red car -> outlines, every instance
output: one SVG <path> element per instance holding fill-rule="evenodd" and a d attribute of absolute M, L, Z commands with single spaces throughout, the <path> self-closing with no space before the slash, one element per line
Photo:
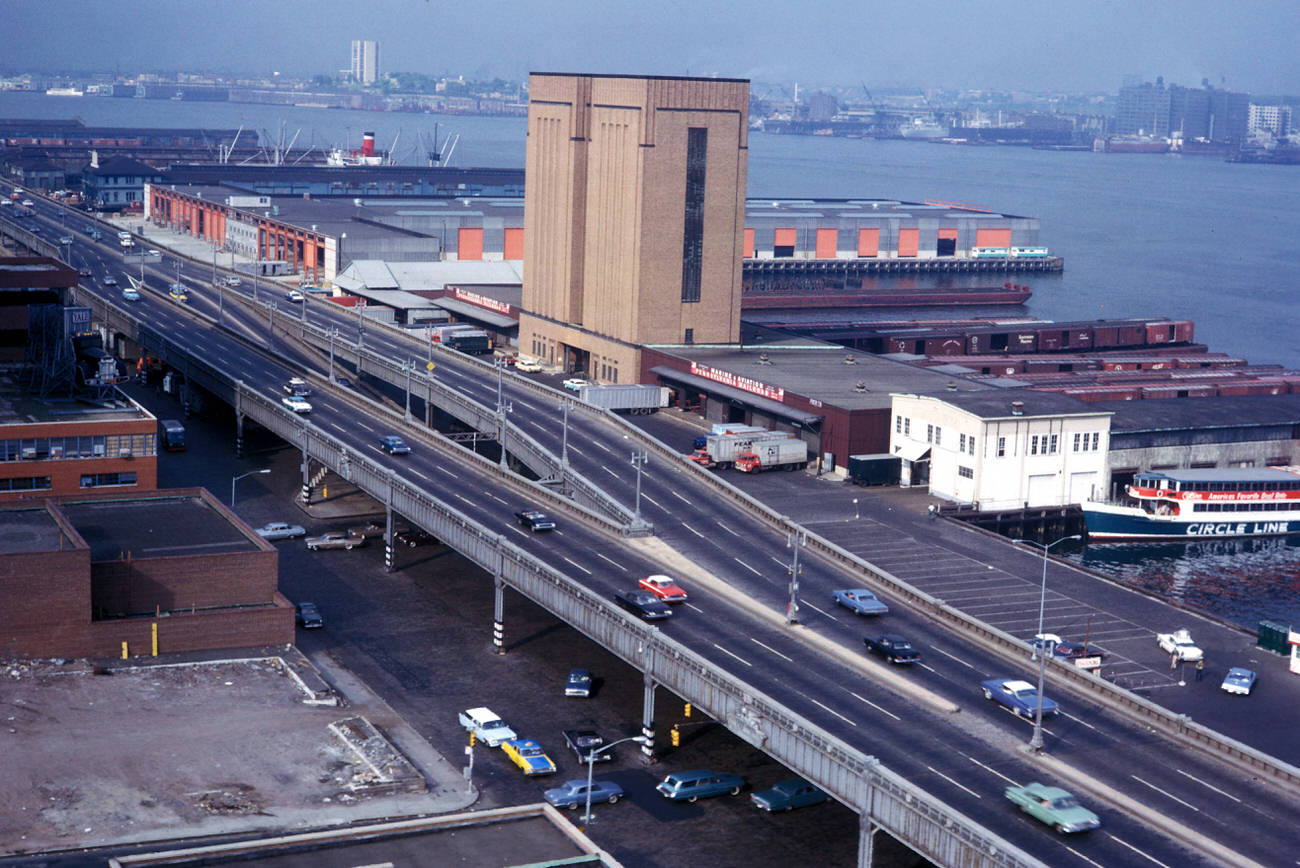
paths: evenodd
<path fill-rule="evenodd" d="M 671 603 L 684 602 L 687 598 L 686 592 L 676 584 L 675 580 L 665 575 L 652 575 L 639 580 L 639 587 L 652 593 L 664 601 Z"/>

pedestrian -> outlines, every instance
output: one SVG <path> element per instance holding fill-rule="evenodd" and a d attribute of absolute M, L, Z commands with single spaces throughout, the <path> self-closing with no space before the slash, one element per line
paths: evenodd
<path fill-rule="evenodd" d="M 1178 660 L 1178 656 L 1176 652 L 1172 652 L 1171 655 L 1171 659 L 1170 668 L 1173 669 L 1177 668 Z"/>
<path fill-rule="evenodd" d="M 1195 681 L 1201 681 L 1203 677 L 1204 661 L 1202 657 L 1195 662 Z"/>
<path fill-rule="evenodd" d="M 936 507 L 933 503 L 928 505 L 928 516 L 930 520 L 934 520 L 936 516 Z"/>

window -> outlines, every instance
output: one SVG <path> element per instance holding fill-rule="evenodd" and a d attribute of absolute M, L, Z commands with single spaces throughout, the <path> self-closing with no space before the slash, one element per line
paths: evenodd
<path fill-rule="evenodd" d="M 973 468 L 958 465 L 958 472 L 959 476 L 969 479 L 973 479 Z"/>
<path fill-rule="evenodd" d="M 902 433 L 903 429 L 903 417 L 899 414 L 896 418 L 896 422 L 895 433 Z"/>
<path fill-rule="evenodd" d="M 974 455 L 976 450 L 976 439 L 974 435 L 969 435 L 967 442 L 968 447 L 966 452 L 971 455 Z"/>
<path fill-rule="evenodd" d="M 934 426 L 931 424 L 927 424 L 927 435 L 926 442 L 930 443 L 934 443 Z"/>
<path fill-rule="evenodd" d="M 934 441 L 935 445 L 939 445 L 941 442 L 941 428 L 936 425 L 934 435 Z"/>
<path fill-rule="evenodd" d="M 703 243 L 704 209 L 707 145 L 707 128 L 692 128 L 688 130 L 686 162 L 686 191 L 685 195 L 681 301 L 685 303 L 700 302 Z"/>
<path fill-rule="evenodd" d="M 1006 453 L 1006 437 L 998 437 L 997 442 L 996 453 L 997 457 L 1004 457 Z"/>
<path fill-rule="evenodd" d="M 1039 435 L 1031 435 L 1030 455 L 1037 455 L 1039 447 Z"/>
<path fill-rule="evenodd" d="M 47 490 L 51 488 L 51 477 L 45 476 L 43 477 L 26 477 L 0 478 L 0 491 Z"/>
<path fill-rule="evenodd" d="M 959 435 L 959 452 L 965 453 L 966 449 L 966 435 L 963 433 Z"/>
<path fill-rule="evenodd" d="M 1080 451 L 1080 443 L 1082 435 L 1077 431 L 1073 436 L 1073 451 L 1077 453 Z M 1086 443 L 1085 448 L 1086 450 Z"/>
<path fill-rule="evenodd" d="M 1099 439 L 1100 435 L 1099 432 L 1094 432 L 1092 435 L 1092 450 L 1096 452 L 1099 448 Z"/>
<path fill-rule="evenodd" d="M 684 343 L 689 344 L 693 344 L 694 341 L 693 328 L 686 328 L 684 334 Z M 698 301 L 698 297 L 694 300 Z"/>
<path fill-rule="evenodd" d="M 1058 450 L 1058 435 L 1053 433 L 1050 437 L 1050 448 L 1047 450 L 1048 454 L 1056 454 Z"/>
<path fill-rule="evenodd" d="M 121 473 L 82 474 L 80 482 L 81 487 L 86 488 L 116 486 L 136 486 L 137 474 L 134 472 L 123 472 Z"/>
<path fill-rule="evenodd" d="M 910 417 L 903 419 L 903 431 L 904 435 L 910 436 Z"/>

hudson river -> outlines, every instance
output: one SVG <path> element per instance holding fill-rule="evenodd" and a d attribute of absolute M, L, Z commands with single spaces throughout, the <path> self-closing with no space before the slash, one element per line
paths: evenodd
<path fill-rule="evenodd" d="M 952 146 L 928 143 L 750 134 L 749 197 L 938 199 L 1041 219 L 1039 242 L 1066 259 L 1063 275 L 1021 278 L 1035 293 L 1018 313 L 1056 320 L 1159 316 L 1194 320 L 1198 342 L 1256 363 L 1300 368 L 1296 291 L 1300 286 L 1295 237 L 1300 223 L 1300 167 L 1230 164 L 1215 158 L 1038 151 L 1021 148 Z M 265 147 L 298 134 L 297 146 L 357 147 L 363 130 L 375 130 L 379 147 L 392 149 L 399 163 L 421 163 L 420 136 L 458 137 L 451 166 L 523 167 L 526 123 L 522 119 L 327 110 L 317 108 L 80 97 L 0 92 L 0 118 L 79 118 L 93 126 L 237 128 L 258 132 Z M 1261 617 L 1300 624 L 1300 539 L 1289 540 L 1088 546 L 1081 555 L 1082 563 L 1160 595 L 1176 598 L 1253 629 Z"/>

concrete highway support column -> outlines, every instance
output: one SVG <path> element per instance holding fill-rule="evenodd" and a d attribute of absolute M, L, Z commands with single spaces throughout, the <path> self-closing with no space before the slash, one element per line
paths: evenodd
<path fill-rule="evenodd" d="M 494 580 L 494 610 L 493 639 L 494 649 L 497 654 L 505 654 L 503 639 L 504 625 L 503 626 L 504 595 L 505 583 L 501 577 L 497 576 Z"/>
<path fill-rule="evenodd" d="M 859 831 L 858 868 L 870 868 L 873 861 L 873 849 L 875 826 L 866 815 L 860 815 Z"/>
<path fill-rule="evenodd" d="M 654 750 L 654 704 L 656 683 L 649 673 L 644 673 L 644 693 L 642 730 L 641 734 L 645 740 L 641 747 L 642 760 L 644 764 L 651 764 L 655 763 Z"/>
<path fill-rule="evenodd" d="M 239 412 L 237 407 L 236 412 L 236 425 L 235 448 L 235 454 L 237 458 L 243 458 L 244 430 L 244 418 L 243 414 Z"/>
<path fill-rule="evenodd" d="M 304 429 L 304 438 L 302 450 L 302 459 L 301 463 L 302 479 L 301 497 L 303 505 L 306 506 L 310 504 L 310 467 L 309 448 L 306 431 Z"/>
<path fill-rule="evenodd" d="M 386 505 L 386 528 L 384 536 L 385 551 L 384 555 L 386 572 L 392 572 L 394 568 L 393 512 L 392 512 L 391 502 Z"/>

